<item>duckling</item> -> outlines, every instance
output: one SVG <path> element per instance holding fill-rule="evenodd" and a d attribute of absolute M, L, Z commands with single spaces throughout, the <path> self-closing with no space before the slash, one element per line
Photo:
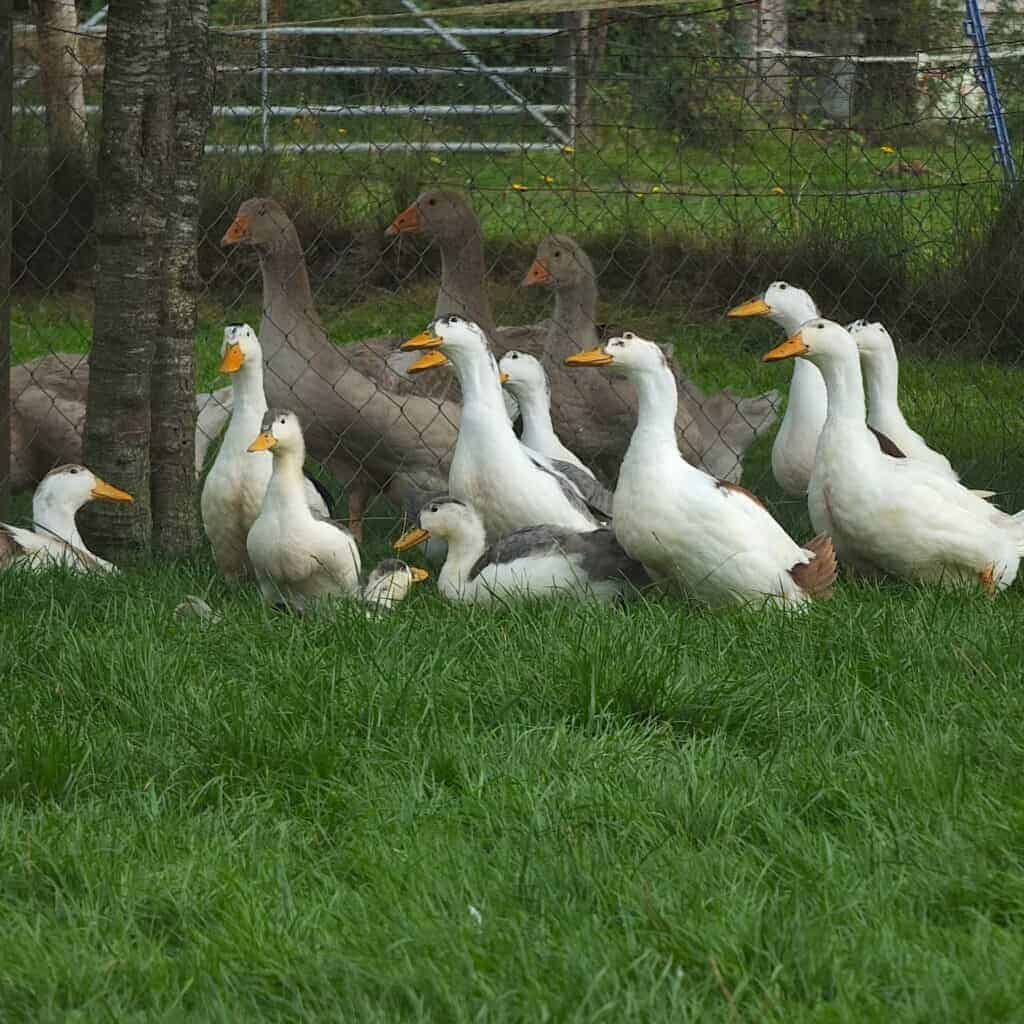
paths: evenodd
<path fill-rule="evenodd" d="M 621 468 L 613 502 L 612 526 L 621 547 L 658 581 L 678 588 L 712 607 L 729 604 L 794 606 L 829 594 L 837 569 L 829 538 L 819 537 L 802 547 L 792 540 L 758 499 L 744 488 L 716 479 L 684 460 L 679 451 L 675 430 L 677 383 L 659 346 L 628 331 L 596 349 L 567 358 L 569 366 L 615 367 L 633 381 L 638 393 L 638 420 Z"/>
<path fill-rule="evenodd" d="M 259 429 L 268 407 L 264 392 L 262 348 L 252 328 L 245 323 L 225 326 L 221 352 L 220 372 L 232 375 L 232 408 L 230 421 L 215 461 L 205 481 L 201 496 L 201 516 L 218 568 L 229 580 L 239 579 L 249 568 L 246 552 L 246 538 L 260 511 L 272 471 L 273 460 L 270 453 L 248 454 L 247 446 Z M 316 516 L 327 519 L 329 513 L 327 505 L 311 480 L 305 476 L 303 485 L 306 502 Z"/>
<path fill-rule="evenodd" d="M 134 500 L 129 494 L 106 483 L 84 466 L 70 463 L 51 470 L 40 483 L 33 496 L 33 529 L 29 530 L 0 522 L 0 567 L 17 566 L 35 569 L 62 566 L 77 571 L 117 572 L 116 567 L 88 550 L 77 528 L 76 513 L 87 501 L 98 500 L 130 503 Z"/>
<path fill-rule="evenodd" d="M 414 585 L 429 578 L 429 573 L 422 568 L 410 566 L 396 559 L 383 559 L 371 572 L 362 593 L 362 600 L 367 605 L 366 614 L 368 618 L 379 618 L 394 610 L 395 606 L 406 598 Z"/>
<path fill-rule="evenodd" d="M 272 474 L 261 509 L 248 534 L 246 548 L 261 591 L 267 603 L 302 613 L 306 599 L 328 596 L 355 596 L 359 594 L 360 555 L 356 542 L 349 531 L 337 521 L 315 516 L 308 504 L 303 475 L 305 444 L 298 417 L 291 410 L 271 409 L 263 417 L 259 436 L 247 447 L 249 452 L 270 452 L 272 456 Z"/>
<path fill-rule="evenodd" d="M 563 527 L 540 525 L 514 530 L 487 548 L 484 523 L 473 506 L 447 495 L 430 501 L 419 513 L 419 526 L 405 533 L 393 546 L 401 552 L 434 537 L 447 541 L 447 558 L 437 580 L 442 595 L 453 601 L 488 604 L 497 599 L 564 597 L 587 597 L 607 602 L 632 596 L 651 583 L 642 567 L 626 555 L 609 529 L 578 532 Z"/>
<path fill-rule="evenodd" d="M 828 390 L 828 414 L 819 444 L 808 495 L 809 510 L 813 526 L 832 535 L 841 560 L 869 575 L 880 572 L 913 581 L 950 585 L 965 582 L 981 586 L 990 596 L 1012 584 L 1024 549 L 1024 512 L 1013 516 L 992 507 L 983 498 L 919 460 L 890 457 L 880 450 L 867 426 L 864 389 L 857 346 L 851 335 L 838 324 L 818 317 L 801 326 L 792 337 L 763 356 L 766 363 L 796 357 L 813 360 L 822 373 Z"/>

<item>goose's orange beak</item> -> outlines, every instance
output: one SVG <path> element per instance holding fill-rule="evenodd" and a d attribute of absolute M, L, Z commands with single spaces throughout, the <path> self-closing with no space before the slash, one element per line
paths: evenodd
<path fill-rule="evenodd" d="M 422 219 L 416 204 L 412 204 L 399 214 L 392 222 L 384 232 L 389 236 L 394 236 L 404 233 L 417 233 L 423 229 Z"/>
<path fill-rule="evenodd" d="M 569 356 L 565 360 L 566 366 L 605 366 L 613 363 L 613 357 L 607 354 L 602 348 L 599 347 L 591 350 Z"/>
<path fill-rule="evenodd" d="M 431 351 L 426 353 L 415 362 L 408 367 L 408 372 L 413 374 L 443 366 L 448 365 L 449 361 L 443 353 L 436 351 Z"/>
<path fill-rule="evenodd" d="M 262 433 L 248 446 L 247 451 L 252 452 L 268 451 L 274 448 L 278 443 L 277 439 L 268 431 Z"/>
<path fill-rule="evenodd" d="M 527 287 L 539 284 L 545 284 L 550 283 L 553 279 L 545 261 L 540 258 L 536 258 L 532 264 L 522 282 L 522 287 Z"/>
<path fill-rule="evenodd" d="M 775 348 L 765 354 L 762 358 L 762 362 L 774 362 L 806 354 L 809 350 L 803 340 L 800 331 Z"/>
<path fill-rule="evenodd" d="M 400 349 L 407 351 L 423 349 L 439 348 L 443 343 L 443 339 L 432 331 L 428 329 L 422 332 L 418 335 L 402 343 Z"/>
<path fill-rule="evenodd" d="M 96 482 L 90 493 L 91 498 L 96 499 L 128 503 L 133 503 L 134 499 L 131 495 L 97 478 Z"/>
<path fill-rule="evenodd" d="M 240 213 L 234 220 L 225 233 L 221 241 L 221 246 L 235 245 L 248 239 L 251 221 L 249 216 Z"/>
<path fill-rule="evenodd" d="M 219 367 L 219 372 L 229 374 L 237 372 L 244 363 L 245 358 L 240 345 L 236 343 L 232 343 L 225 351 Z"/>
<path fill-rule="evenodd" d="M 430 536 L 429 531 L 419 528 L 413 528 L 401 536 L 393 545 L 394 550 L 400 552 L 406 550 L 426 541 Z"/>
<path fill-rule="evenodd" d="M 759 316 L 767 316 L 772 312 L 771 308 L 763 299 L 759 297 L 743 303 L 731 309 L 727 312 L 726 316 L 732 318 L 741 318 Z"/>

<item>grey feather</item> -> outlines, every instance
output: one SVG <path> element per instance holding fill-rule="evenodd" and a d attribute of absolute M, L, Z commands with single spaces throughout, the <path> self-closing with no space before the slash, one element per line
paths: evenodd
<path fill-rule="evenodd" d="M 593 476 L 575 464 L 557 459 L 549 458 L 551 465 L 559 472 L 569 479 L 581 494 L 591 510 L 605 519 L 610 520 L 612 516 L 612 508 L 613 494 Z"/>
<path fill-rule="evenodd" d="M 599 519 L 606 518 L 608 514 L 592 506 L 575 482 L 562 469 L 566 464 L 543 456 L 522 444 L 522 449 L 528 456 L 535 466 L 551 476 L 558 482 L 563 494 L 569 502 L 576 510 L 589 517 Z"/>

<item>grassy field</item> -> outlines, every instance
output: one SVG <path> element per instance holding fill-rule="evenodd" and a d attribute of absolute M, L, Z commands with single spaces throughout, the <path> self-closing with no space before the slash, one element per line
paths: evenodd
<path fill-rule="evenodd" d="M 447 606 L 425 588 L 388 620 L 374 623 L 344 604 L 300 620 L 265 613 L 251 588 L 229 593 L 203 561 L 180 568 L 137 566 L 115 581 L 0 576 L 3 767 L 0 776 L 3 928 L 0 997 L 6 1021 L 770 1021 L 1017 1021 L 1024 992 L 1024 807 L 1019 784 L 1024 767 L 1024 604 L 1018 591 L 996 601 L 904 587 L 842 586 L 836 599 L 803 615 L 704 613 L 665 599 L 614 611 L 559 604 L 488 612 Z M 224 618 L 212 627 L 172 618 L 184 593 L 204 593 Z"/>

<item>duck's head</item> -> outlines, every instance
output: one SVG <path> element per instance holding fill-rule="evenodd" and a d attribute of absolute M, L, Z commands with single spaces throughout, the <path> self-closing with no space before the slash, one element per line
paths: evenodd
<path fill-rule="evenodd" d="M 429 576 L 428 570 L 410 566 L 396 559 L 383 559 L 370 573 L 364 591 L 365 601 L 379 609 L 387 609 L 407 597 L 414 584 L 426 580 Z"/>
<path fill-rule="evenodd" d="M 267 409 L 262 421 L 260 435 L 248 446 L 247 451 L 252 452 L 270 451 L 274 454 L 305 449 L 301 425 L 298 417 L 293 411 L 279 408 Z"/>
<path fill-rule="evenodd" d="M 805 290 L 783 281 L 777 281 L 770 284 L 763 294 L 747 301 L 729 310 L 727 316 L 731 318 L 768 317 L 784 327 L 791 330 L 810 319 L 818 317 L 818 310 L 812 298 Z"/>
<path fill-rule="evenodd" d="M 298 244 L 298 238 L 294 226 L 281 205 L 273 199 L 264 197 L 247 199 L 240 206 L 234 219 L 221 240 L 222 246 L 239 245 L 250 245 L 266 251 L 291 247 Z"/>
<path fill-rule="evenodd" d="M 881 322 L 870 322 L 865 319 L 860 319 L 848 325 L 846 329 L 852 338 L 862 359 L 870 359 L 895 353 L 894 343 L 889 333 Z"/>
<path fill-rule="evenodd" d="M 262 364 L 262 351 L 256 332 L 248 324 L 230 324 L 225 327 L 221 349 L 221 362 L 219 368 L 220 373 L 233 374 L 239 371 L 243 365 L 259 368 Z"/>
<path fill-rule="evenodd" d="M 418 515 L 418 526 L 406 532 L 393 545 L 395 550 L 401 552 L 420 544 L 433 537 L 448 541 L 471 529 L 483 530 L 479 516 L 469 505 L 448 495 L 432 499 L 421 508 Z"/>
<path fill-rule="evenodd" d="M 548 394 L 550 389 L 547 375 L 540 361 L 531 354 L 510 350 L 499 360 L 500 381 L 519 401 L 529 394 Z"/>
<path fill-rule="evenodd" d="M 466 198 L 457 192 L 438 189 L 431 189 L 424 192 L 394 219 L 384 233 L 390 236 L 413 233 L 422 233 L 434 238 L 455 240 L 464 238 L 467 231 L 476 229 L 477 223 L 475 215 Z"/>
<path fill-rule="evenodd" d="M 587 279 L 593 280 L 595 276 L 592 263 L 582 247 L 571 237 L 563 235 L 551 235 L 544 239 L 538 247 L 535 258 L 522 282 L 524 287 L 542 284 L 548 285 L 556 289 L 571 287 Z"/>
<path fill-rule="evenodd" d="M 853 354 L 856 355 L 856 347 L 849 333 L 839 324 L 823 318 L 815 318 L 802 325 L 790 338 L 761 357 L 764 362 L 774 362 L 799 356 L 818 364 Z"/>
<path fill-rule="evenodd" d="M 401 347 L 404 351 L 427 350 L 422 357 L 408 368 L 408 372 L 415 373 L 447 364 L 449 355 L 456 363 L 460 354 L 490 352 L 485 332 L 474 322 L 455 315 L 437 318 L 427 330 L 403 343 Z"/>
<path fill-rule="evenodd" d="M 88 502 L 95 500 L 132 503 L 133 499 L 131 495 L 106 483 L 86 467 L 79 464 L 68 464 L 57 467 L 49 472 L 38 485 L 33 501 L 58 505 L 76 510 Z"/>
<path fill-rule="evenodd" d="M 658 344 L 628 331 L 610 338 L 602 345 L 591 350 L 566 357 L 565 364 L 572 367 L 590 366 L 607 367 L 628 376 L 645 373 L 656 373 L 671 372 L 665 353 Z"/>

